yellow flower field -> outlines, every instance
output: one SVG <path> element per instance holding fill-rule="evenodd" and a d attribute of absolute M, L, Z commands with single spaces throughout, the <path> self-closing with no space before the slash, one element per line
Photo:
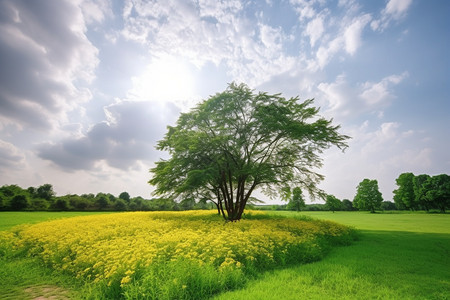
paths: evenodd
<path fill-rule="evenodd" d="M 127 285 L 137 284 L 142 273 L 151 266 L 184 260 L 201 267 L 208 266 L 219 272 L 245 272 L 249 270 L 263 270 L 279 265 L 316 260 L 323 256 L 324 246 L 323 241 L 351 236 L 352 229 L 332 222 L 278 218 L 255 217 L 235 222 L 226 223 L 212 211 L 188 211 L 186 212 L 135 212 L 76 217 L 44 222 L 37 224 L 17 227 L 10 231 L 0 232 L 0 251 L 6 247 L 24 251 L 31 256 L 37 256 L 54 269 L 69 273 L 88 283 L 100 283 L 106 286 L 119 285 L 122 290 L 126 290 Z M 187 288 L 186 281 L 180 280 L 179 285 L 182 291 Z M 255 216 L 261 212 L 251 212 Z"/>

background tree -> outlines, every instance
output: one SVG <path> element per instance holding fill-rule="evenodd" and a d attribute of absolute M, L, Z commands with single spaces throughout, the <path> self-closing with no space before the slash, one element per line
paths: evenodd
<path fill-rule="evenodd" d="M 296 211 L 300 211 L 306 206 L 305 202 L 303 198 L 302 191 L 300 187 L 295 187 L 292 192 L 292 195 L 287 206 L 287 209 Z"/>
<path fill-rule="evenodd" d="M 383 200 L 382 195 L 379 191 L 378 184 L 377 180 L 364 179 L 362 182 L 360 182 L 357 188 L 357 192 L 353 201 L 355 207 L 361 210 L 368 210 L 372 213 L 374 213 L 376 209 L 380 209 L 380 206 Z"/>
<path fill-rule="evenodd" d="M 427 211 L 432 207 L 431 203 L 427 199 L 426 195 L 427 189 L 426 191 L 425 183 L 430 177 L 431 176 L 424 174 L 414 176 L 413 183 L 415 202 L 418 203 L 421 208 Z"/>
<path fill-rule="evenodd" d="M 333 126 L 331 121 L 318 116 L 318 109 L 312 106 L 313 100 L 299 101 L 298 97 L 286 99 L 277 94 L 255 93 L 245 85 L 232 84 L 223 92 L 215 95 L 199 104 L 189 112 L 181 114 L 175 127 L 169 127 L 167 134 L 158 144 L 158 150 L 169 151 L 170 159 L 156 162 L 156 167 L 150 170 L 155 176 L 148 182 L 156 187 L 155 193 L 173 199 L 181 199 L 186 196 L 194 195 L 198 199 L 206 198 L 212 199 L 226 220 L 239 220 L 253 191 L 258 188 L 269 196 L 275 196 L 288 187 L 292 188 L 298 186 L 306 190 L 313 197 L 326 195 L 317 185 L 324 177 L 313 170 L 322 166 L 322 161 L 318 154 L 333 145 L 345 150 L 348 137 L 338 133 L 339 126 Z"/>
<path fill-rule="evenodd" d="M 61 198 L 56 199 L 56 201 L 54 203 L 53 208 L 57 210 L 64 211 L 68 210 L 69 208 L 68 202 L 67 199 L 61 197 Z"/>
<path fill-rule="evenodd" d="M 333 195 L 327 195 L 326 198 L 326 205 L 330 211 L 331 210 L 333 213 L 337 210 L 340 210 L 342 206 L 342 204 L 340 200 Z"/>
<path fill-rule="evenodd" d="M 29 204 L 28 198 L 23 194 L 19 194 L 12 197 L 10 205 L 12 210 L 23 210 L 27 208 Z"/>
<path fill-rule="evenodd" d="M 348 211 L 352 211 L 356 209 L 353 207 L 353 203 L 349 200 L 347 199 L 343 199 L 342 202 L 342 206 L 343 210 Z"/>
<path fill-rule="evenodd" d="M 128 192 L 122 192 L 121 194 L 120 192 L 119 199 L 120 199 L 124 200 L 128 205 L 130 202 L 130 196 Z"/>
<path fill-rule="evenodd" d="M 381 204 L 380 208 L 383 210 L 397 210 L 397 207 L 394 202 L 388 201 L 383 201 Z"/>
<path fill-rule="evenodd" d="M 431 202 L 434 207 L 438 208 L 441 212 L 445 213 L 446 209 L 450 206 L 450 176 L 445 174 L 429 177 L 424 184 L 426 191 L 426 199 Z"/>
<path fill-rule="evenodd" d="M 121 200 L 120 198 L 116 200 L 114 204 L 114 209 L 118 211 L 125 211 L 127 207 L 127 203 L 122 199 Z"/>
<path fill-rule="evenodd" d="M 44 199 L 48 201 L 50 201 L 53 199 L 51 198 L 55 196 L 55 193 L 51 184 L 46 184 L 39 186 L 36 191 L 39 198 Z"/>
<path fill-rule="evenodd" d="M 96 197 L 95 202 L 96 205 L 99 210 L 103 210 L 107 208 L 109 204 L 107 196 L 105 194 L 101 194 Z"/>
<path fill-rule="evenodd" d="M 417 210 L 419 207 L 419 203 L 415 201 L 416 199 L 414 191 L 414 185 L 413 181 L 415 177 L 413 173 L 403 173 L 396 179 L 396 183 L 398 187 L 397 189 L 393 191 L 394 195 L 394 203 L 403 203 L 406 208 L 413 210 Z"/>
<path fill-rule="evenodd" d="M 31 210 L 40 211 L 46 211 L 50 207 L 50 203 L 44 199 L 38 198 L 33 198 L 30 200 L 30 204 L 29 207 Z"/>

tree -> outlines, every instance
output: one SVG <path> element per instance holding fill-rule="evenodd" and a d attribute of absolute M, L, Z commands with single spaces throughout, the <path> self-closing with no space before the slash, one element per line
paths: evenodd
<path fill-rule="evenodd" d="M 403 173 L 396 179 L 396 183 L 399 188 L 393 191 L 394 195 L 394 203 L 403 203 L 407 209 L 416 210 L 419 208 L 418 202 L 415 201 L 416 199 L 414 191 L 414 186 L 413 181 L 415 177 L 413 173 Z"/>
<path fill-rule="evenodd" d="M 393 210 L 397 210 L 397 207 L 394 202 L 388 201 L 383 201 L 380 206 L 380 207 L 382 210 L 386 210 L 390 211 Z"/>
<path fill-rule="evenodd" d="M 119 199 L 120 199 L 124 200 L 128 205 L 130 202 L 130 196 L 128 192 L 123 192 L 119 195 Z"/>
<path fill-rule="evenodd" d="M 119 198 L 120 199 L 117 199 L 114 205 L 114 209 L 118 211 L 122 211 L 126 210 L 127 205 L 125 201 L 123 199 Z"/>
<path fill-rule="evenodd" d="M 4 210 L 6 206 L 6 200 L 5 202 L 4 197 L 0 192 L 0 210 Z"/>
<path fill-rule="evenodd" d="M 59 198 L 55 201 L 54 206 L 54 207 L 57 211 L 58 210 L 64 211 L 69 209 L 69 208 L 68 204 L 67 199 L 63 198 Z"/>
<path fill-rule="evenodd" d="M 355 207 L 362 210 L 370 210 L 371 213 L 375 213 L 375 209 L 380 209 L 380 206 L 383 200 L 382 195 L 379 191 L 378 184 L 377 180 L 364 179 L 362 182 L 360 182 L 357 188 L 357 193 L 353 201 Z"/>
<path fill-rule="evenodd" d="M 425 174 L 421 174 L 414 177 L 413 182 L 414 194 L 415 198 L 415 202 L 419 204 L 421 208 L 426 210 L 427 212 L 431 208 L 431 204 L 428 200 L 426 196 L 426 190 L 425 183 L 430 177 L 431 176 Z"/>
<path fill-rule="evenodd" d="M 26 196 L 22 194 L 17 194 L 19 195 L 15 195 L 11 200 L 11 201 L 10 205 L 12 210 L 22 210 L 28 207 L 29 204 Z"/>
<path fill-rule="evenodd" d="M 355 210 L 353 206 L 353 204 L 350 200 L 346 199 L 343 199 L 342 202 L 342 206 L 343 210 L 347 211 L 351 211 Z"/>
<path fill-rule="evenodd" d="M 337 210 L 339 210 L 342 208 L 342 204 L 340 200 L 333 195 L 327 195 L 326 198 L 326 205 L 330 211 L 331 210 L 333 213 Z"/>
<path fill-rule="evenodd" d="M 302 195 L 302 191 L 300 187 L 295 187 L 292 192 L 292 197 L 291 197 L 287 206 L 288 209 L 291 210 L 299 211 L 303 209 L 306 205 Z"/>
<path fill-rule="evenodd" d="M 252 193 L 258 188 L 268 196 L 278 196 L 284 190 L 298 186 L 307 191 L 313 197 L 326 195 L 317 185 L 324 177 L 314 171 L 322 165 L 322 160 L 318 155 L 333 145 L 343 150 L 347 147 L 346 141 L 349 137 L 338 133 L 339 126 L 332 126 L 332 120 L 327 120 L 318 116 L 318 108 L 312 107 L 313 100 L 299 101 L 298 97 L 286 99 L 277 94 L 256 93 L 243 84 L 239 85 L 232 83 L 224 92 L 219 93 L 200 103 L 188 113 L 182 113 L 175 126 L 169 126 L 166 135 L 158 144 L 157 149 L 168 152 L 171 158 L 158 161 L 152 170 L 153 178 L 148 182 L 156 187 L 155 194 L 164 196 L 171 199 L 179 199 L 193 195 L 198 199 L 207 198 L 214 202 L 225 219 L 230 221 L 239 220 Z"/>
<path fill-rule="evenodd" d="M 438 175 L 430 177 L 424 184 L 426 191 L 426 199 L 432 203 L 432 205 L 439 209 L 441 212 L 445 213 L 446 209 L 450 206 L 450 176 L 445 174 L 440 174 L 442 175 Z"/>
<path fill-rule="evenodd" d="M 37 197 L 45 200 L 50 201 L 55 194 L 53 190 L 53 188 L 51 184 L 45 184 L 38 187 L 36 193 L 37 191 Z"/>
<path fill-rule="evenodd" d="M 97 196 L 95 200 L 95 203 L 98 208 L 98 209 L 103 210 L 107 208 L 109 204 L 106 195 L 102 194 L 98 196 Z"/>

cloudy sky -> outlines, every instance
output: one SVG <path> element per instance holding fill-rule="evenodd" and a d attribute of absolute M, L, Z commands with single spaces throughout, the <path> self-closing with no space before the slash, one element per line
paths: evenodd
<path fill-rule="evenodd" d="M 186 111 L 197 102 L 225 89 L 231 81 L 246 83 L 255 90 L 282 94 L 287 97 L 299 95 L 301 99 L 314 98 L 323 115 L 342 125 L 341 132 L 352 137 L 346 153 L 332 148 L 324 153 L 324 166 L 321 171 L 327 177 L 320 187 L 340 198 L 354 199 L 357 184 L 365 178 L 377 179 L 385 200 L 391 200 L 396 178 L 403 172 L 434 174 L 450 173 L 450 17 L 450 1 L 400 0 L 357 1 L 293 0 L 163 0 L 159 1 L 79 0 L 0 0 L 0 185 L 17 184 L 25 188 L 50 183 L 58 195 L 106 192 L 117 194 L 126 190 L 133 196 L 151 197 L 152 188 L 147 183 L 151 176 L 148 171 L 163 154 L 153 148 L 166 132 L 166 126 L 174 123 L 182 111 Z"/>

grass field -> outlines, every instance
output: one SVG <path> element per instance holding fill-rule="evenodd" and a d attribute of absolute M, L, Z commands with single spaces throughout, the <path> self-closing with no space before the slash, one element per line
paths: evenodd
<path fill-rule="evenodd" d="M 315 218 L 331 220 L 360 229 L 360 239 L 351 246 L 335 248 L 323 260 L 304 265 L 292 265 L 266 272 L 254 280 L 248 281 L 244 288 L 219 294 L 213 299 L 450 299 L 450 215 L 417 213 L 409 214 L 371 214 L 363 212 L 306 212 L 302 213 L 288 212 L 268 212 L 294 218 L 305 215 Z M 10 261 L 0 260 L 0 299 L 33 299 L 40 295 L 55 295 L 60 299 L 76 299 L 82 297 L 78 291 L 82 286 L 70 276 L 62 275 L 42 266 L 38 260 L 30 258 L 23 258 Z M 6 219 L 0 212 L 0 228 L 10 228 L 12 223 L 27 223 L 40 221 L 40 213 L 10 213 Z M 66 217 L 66 213 L 49 213 L 50 215 L 42 214 L 42 220 Z"/>
<path fill-rule="evenodd" d="M 251 282 L 242 290 L 220 294 L 214 299 L 450 299 L 450 215 L 417 213 L 411 214 L 371 214 L 363 212 L 305 212 L 299 214 L 318 218 L 331 220 L 361 229 L 361 236 L 359 241 L 351 246 L 336 249 L 321 261 L 306 265 L 296 266 L 265 273 L 263 277 L 257 281 Z M 289 212 L 274 212 L 274 213 L 296 217 L 299 213 Z"/>
<path fill-rule="evenodd" d="M 72 217 L 98 214 L 111 213 L 109 212 L 53 212 L 45 211 L 41 212 L 37 211 L 31 212 L 0 212 L 0 230 L 4 230 L 9 229 L 14 226 L 22 224 L 30 224 L 51 220 Z"/>

